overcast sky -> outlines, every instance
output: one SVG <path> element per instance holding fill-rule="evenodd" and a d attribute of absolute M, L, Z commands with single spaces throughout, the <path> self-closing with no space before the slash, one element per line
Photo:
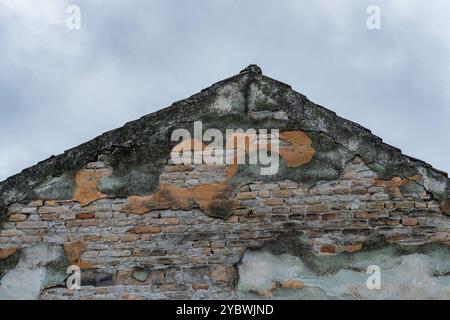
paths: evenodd
<path fill-rule="evenodd" d="M 450 1 L 397 0 L 393 1 L 331 0 L 223 0 L 159 1 L 126 0 L 0 0 L 0 181 L 38 162 L 91 139 L 102 133 L 189 96 L 218 81 L 237 73 L 249 64 L 257 63 L 266 75 L 287 83 L 313 101 L 365 126 L 389 143 L 402 149 L 404 153 L 424 160 L 441 170 L 450 171 Z M 381 30 L 368 30 L 366 8 L 373 3 L 381 8 Z M 68 5 L 78 5 L 81 10 L 81 30 L 69 30 L 66 25 Z"/>

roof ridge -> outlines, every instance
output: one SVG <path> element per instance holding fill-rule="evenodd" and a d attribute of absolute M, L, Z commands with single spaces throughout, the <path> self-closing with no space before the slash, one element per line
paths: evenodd
<path fill-rule="evenodd" d="M 283 94 L 287 94 L 286 103 L 280 107 L 285 109 L 292 105 L 291 120 L 303 125 L 308 121 L 307 126 L 314 129 L 320 126 L 321 121 L 329 120 L 329 129 L 344 127 L 349 130 L 359 130 L 358 135 L 362 135 L 367 139 L 375 141 L 377 145 L 381 146 L 385 152 L 397 154 L 404 158 L 428 168 L 434 172 L 446 176 L 450 187 L 450 181 L 446 172 L 436 169 L 431 165 L 423 161 L 403 154 L 400 149 L 389 145 L 362 125 L 337 115 L 334 111 L 312 102 L 304 95 L 296 91 L 289 85 L 264 75 L 260 67 L 255 64 L 251 64 L 237 74 L 219 81 L 189 97 L 175 102 L 169 106 L 143 116 L 135 120 L 129 121 L 122 126 L 105 132 L 84 143 L 69 149 L 58 155 L 54 155 L 9 177 L 0 183 L 0 196 L 4 196 L 5 190 L 21 185 L 31 188 L 47 175 L 56 176 L 72 170 L 77 170 L 89 162 L 96 161 L 101 152 L 130 147 L 135 143 L 136 132 L 151 135 L 176 123 L 192 122 L 202 110 L 210 110 L 213 99 L 217 98 L 219 91 L 231 84 L 241 84 L 246 91 L 250 90 L 248 86 L 261 82 L 268 83 L 269 88 L 277 92 L 269 93 L 270 99 L 279 99 Z M 307 112 L 311 116 L 318 119 L 304 119 Z M 277 105 L 279 100 L 274 101 Z"/>

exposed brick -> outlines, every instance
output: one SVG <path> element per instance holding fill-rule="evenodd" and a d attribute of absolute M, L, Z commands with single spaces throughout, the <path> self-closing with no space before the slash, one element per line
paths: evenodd
<path fill-rule="evenodd" d="M 366 218 L 368 217 L 368 213 L 364 211 L 359 211 L 355 213 L 355 218 Z"/>
<path fill-rule="evenodd" d="M 281 190 L 274 190 L 272 193 L 273 196 L 276 197 L 290 197 L 292 194 L 290 190 L 288 189 L 283 189 Z"/>
<path fill-rule="evenodd" d="M 180 219 L 178 218 L 162 218 L 164 219 L 160 219 L 159 223 L 164 224 L 172 225 L 176 225 L 180 224 Z"/>
<path fill-rule="evenodd" d="M 138 241 L 140 238 L 140 236 L 136 234 L 125 234 L 120 236 L 120 241 L 125 242 L 129 242 Z"/>
<path fill-rule="evenodd" d="M 283 205 L 284 201 L 283 199 L 265 199 L 264 201 L 263 199 L 263 204 L 270 206 L 279 206 Z"/>
<path fill-rule="evenodd" d="M 310 213 L 325 213 L 329 211 L 330 211 L 330 205 L 326 204 L 314 204 L 316 205 L 311 205 L 307 206 L 307 212 Z"/>
<path fill-rule="evenodd" d="M 78 213 L 77 215 L 76 213 L 76 218 L 80 220 L 90 219 L 94 219 L 95 218 L 95 214 L 93 213 Z"/>
<path fill-rule="evenodd" d="M 230 223 L 235 223 L 239 222 L 239 217 L 234 215 L 232 216 L 230 216 L 226 221 Z"/>
<path fill-rule="evenodd" d="M 212 269 L 212 277 L 215 281 L 220 282 L 229 282 L 233 281 L 234 275 L 233 277 L 234 272 L 234 268 L 233 267 L 225 266 L 213 266 Z"/>
<path fill-rule="evenodd" d="M 424 202 L 415 202 L 414 207 L 419 209 L 423 209 L 427 207 L 426 203 Z"/>
<path fill-rule="evenodd" d="M 262 198 L 266 198 L 270 197 L 271 193 L 270 191 L 266 190 L 262 190 L 258 192 L 258 196 Z"/>
<path fill-rule="evenodd" d="M 258 238 L 256 232 L 241 232 L 240 237 L 240 239 L 245 240 L 253 239 L 257 239 Z"/>
<path fill-rule="evenodd" d="M 410 209 L 414 208 L 415 203 L 411 201 L 404 201 L 402 202 L 395 202 L 394 204 L 394 208 L 403 209 Z"/>
<path fill-rule="evenodd" d="M 326 214 L 322 214 L 322 219 L 325 220 L 332 220 L 336 219 L 336 213 L 324 213 Z"/>
<path fill-rule="evenodd" d="M 42 215 L 45 214 L 58 214 L 63 213 L 67 211 L 67 208 L 58 206 L 54 207 L 48 206 L 50 207 L 45 206 L 47 207 L 42 207 L 38 208 L 38 213 Z"/>
<path fill-rule="evenodd" d="M 1 230 L 0 233 L 0 237 L 20 237 L 24 235 L 24 232 L 19 230 L 16 230 L 10 229 L 8 230 Z"/>
<path fill-rule="evenodd" d="M 120 236 L 116 234 L 107 234 L 102 236 L 102 240 L 105 242 L 117 242 L 119 240 Z"/>
<path fill-rule="evenodd" d="M 445 214 L 450 215 L 450 198 L 443 200 L 440 205 L 441 210 L 445 213 Z"/>
<path fill-rule="evenodd" d="M 11 247 L 9 248 L 0 248 L 0 260 L 1 260 L 5 259 L 14 254 L 17 250 L 17 248 L 15 247 Z"/>
<path fill-rule="evenodd" d="M 257 193 L 255 192 L 242 192 L 238 193 L 236 198 L 239 199 L 255 199 L 257 197 Z"/>
<path fill-rule="evenodd" d="M 48 221 L 55 221 L 59 219 L 59 215 L 54 213 L 52 214 L 43 214 L 41 215 L 43 220 Z"/>
<path fill-rule="evenodd" d="M 128 233 L 139 234 L 152 234 L 159 233 L 161 232 L 161 228 L 156 226 L 137 226 L 139 227 L 135 227 L 128 230 Z"/>
<path fill-rule="evenodd" d="M 207 290 L 209 289 L 209 285 L 205 283 L 193 283 L 192 285 L 192 289 L 196 291 L 201 290 Z"/>
<path fill-rule="evenodd" d="M 38 207 L 43 206 L 44 202 L 43 200 L 33 200 L 35 201 L 31 201 L 28 205 L 30 207 Z"/>
<path fill-rule="evenodd" d="M 16 213 L 17 214 L 13 214 L 9 216 L 8 220 L 11 222 L 17 222 L 26 221 L 27 217 L 28 216 L 24 214 Z"/>
<path fill-rule="evenodd" d="M 67 222 L 66 220 L 66 226 L 67 228 L 80 227 L 81 225 L 81 221 L 68 220 Z"/>
<path fill-rule="evenodd" d="M 402 219 L 402 224 L 408 226 L 414 226 L 418 224 L 418 222 L 416 218 L 409 217 L 407 216 L 403 216 Z"/>
<path fill-rule="evenodd" d="M 323 253 L 327 253 L 332 254 L 336 253 L 336 247 L 333 245 L 322 245 L 320 248 L 320 252 Z"/>
<path fill-rule="evenodd" d="M 367 204 L 367 208 L 370 209 L 384 209 L 385 207 L 385 203 L 383 202 L 371 202 Z"/>
<path fill-rule="evenodd" d="M 16 224 L 18 229 L 43 229 L 47 227 L 47 222 L 43 221 L 26 221 L 22 222 L 19 222 Z"/>
<path fill-rule="evenodd" d="M 83 235 L 83 240 L 86 241 L 92 242 L 97 241 L 102 241 L 102 236 L 100 235 L 85 235 L 84 237 Z"/>

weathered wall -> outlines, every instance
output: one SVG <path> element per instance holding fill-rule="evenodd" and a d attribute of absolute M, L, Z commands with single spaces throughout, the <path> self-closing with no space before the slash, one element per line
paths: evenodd
<path fill-rule="evenodd" d="M 439 252 L 436 260 L 450 266 L 450 213 L 449 180 L 445 174 L 418 160 L 402 155 L 399 150 L 385 144 L 367 130 L 311 102 L 285 85 L 263 76 L 255 66 L 243 72 L 167 109 L 129 124 L 27 170 L 0 184 L 0 217 L 3 221 L 0 231 L 0 298 L 30 297 L 48 299 L 76 298 L 165 299 L 262 297 L 275 296 L 284 290 L 297 292 L 293 296 L 300 299 L 307 285 L 300 274 L 286 272 L 284 277 L 277 277 L 274 271 L 262 273 L 258 284 L 248 277 L 248 269 L 257 271 L 265 261 L 297 257 L 316 278 L 329 277 L 344 268 L 356 269 L 354 264 L 341 262 L 360 253 L 376 262 L 377 250 L 388 248 L 406 255 L 416 251 L 430 257 Z M 275 128 L 280 130 L 280 171 L 274 176 L 261 176 L 257 165 L 174 165 L 170 159 L 170 152 L 176 145 L 169 140 L 172 129 L 186 127 L 199 118 L 207 128 Z M 82 269 L 82 290 L 71 291 L 64 287 L 65 271 L 73 263 Z M 329 260 L 323 264 L 317 262 L 321 257 Z M 444 290 L 441 298 L 450 298 Z M 359 262 L 360 271 L 366 267 Z M 448 274 L 444 267 L 439 272 Z"/>
<path fill-rule="evenodd" d="M 90 164 L 76 176 L 92 177 L 89 181 L 78 179 L 77 191 L 78 201 L 37 201 L 24 205 L 11 205 L 8 220 L 0 234 L 2 257 L 12 255 L 17 251 L 38 246 L 61 247 L 61 257 L 65 256 L 68 263 L 61 265 L 60 273 L 70 264 L 76 264 L 83 268 L 82 284 L 93 285 L 73 293 L 63 288 L 52 288 L 52 282 L 38 272 L 30 273 L 30 277 L 39 281 L 41 288 L 50 287 L 41 291 L 41 298 L 60 298 L 64 297 L 85 298 L 95 297 L 118 298 L 235 298 L 238 278 L 236 268 L 247 249 L 275 246 L 275 251 L 301 256 L 308 250 L 317 255 L 336 255 L 343 252 L 355 252 L 388 243 L 419 246 L 428 243 L 450 244 L 450 219 L 442 214 L 439 204 L 419 185 L 412 179 L 381 180 L 360 158 L 355 158 L 346 165 L 341 179 L 321 183 L 309 188 L 290 180 L 268 183 L 257 181 L 237 188 L 226 201 L 232 202 L 233 214 L 226 220 L 210 217 L 201 210 L 201 206 L 207 207 L 214 200 L 215 185 L 221 185 L 229 179 L 231 165 L 166 165 L 161 176 L 161 185 L 165 185 L 158 197 L 130 197 L 126 199 L 105 199 L 96 189 L 97 177 L 111 171 L 100 162 Z M 281 240 L 277 247 L 277 240 L 280 235 L 294 239 L 307 239 L 302 250 L 285 246 Z M 18 272 L 20 265 L 12 266 L 3 272 Z M 286 279 L 287 284 L 295 279 Z"/>

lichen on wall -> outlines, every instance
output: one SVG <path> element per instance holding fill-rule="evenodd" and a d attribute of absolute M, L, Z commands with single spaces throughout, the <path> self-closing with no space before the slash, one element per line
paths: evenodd
<path fill-rule="evenodd" d="M 388 298 L 397 296 L 435 298 L 446 297 L 450 220 L 450 181 L 446 174 L 419 160 L 403 155 L 400 150 L 385 144 L 368 130 L 312 102 L 286 85 L 263 75 L 258 67 L 250 66 L 240 74 L 218 83 L 187 99 L 175 103 L 170 107 L 146 116 L 30 168 L 0 184 L 0 291 L 10 287 L 16 298 L 22 296 L 50 299 L 232 299 L 241 297 L 306 298 Z M 276 129 L 280 132 L 279 171 L 272 175 L 261 175 L 261 165 L 247 163 L 175 164 L 170 155 L 181 147 L 178 141 L 171 141 L 171 133 L 176 129 L 186 129 L 192 134 L 195 121 L 202 121 L 203 129 L 242 129 L 243 133 L 235 136 L 248 138 L 250 145 L 243 150 L 247 158 L 260 146 L 256 134 L 247 134 L 247 129 Z M 368 261 L 378 264 L 385 273 L 385 292 L 377 294 L 362 287 Z M 78 265 L 82 271 L 82 290 L 69 291 L 60 282 L 68 265 Z M 32 279 L 32 286 L 25 287 L 21 274 Z M 419 293 L 408 283 L 412 278 L 419 282 Z M 223 152 L 236 151 L 235 146 Z M 200 149 L 207 147 L 202 141 Z"/>

